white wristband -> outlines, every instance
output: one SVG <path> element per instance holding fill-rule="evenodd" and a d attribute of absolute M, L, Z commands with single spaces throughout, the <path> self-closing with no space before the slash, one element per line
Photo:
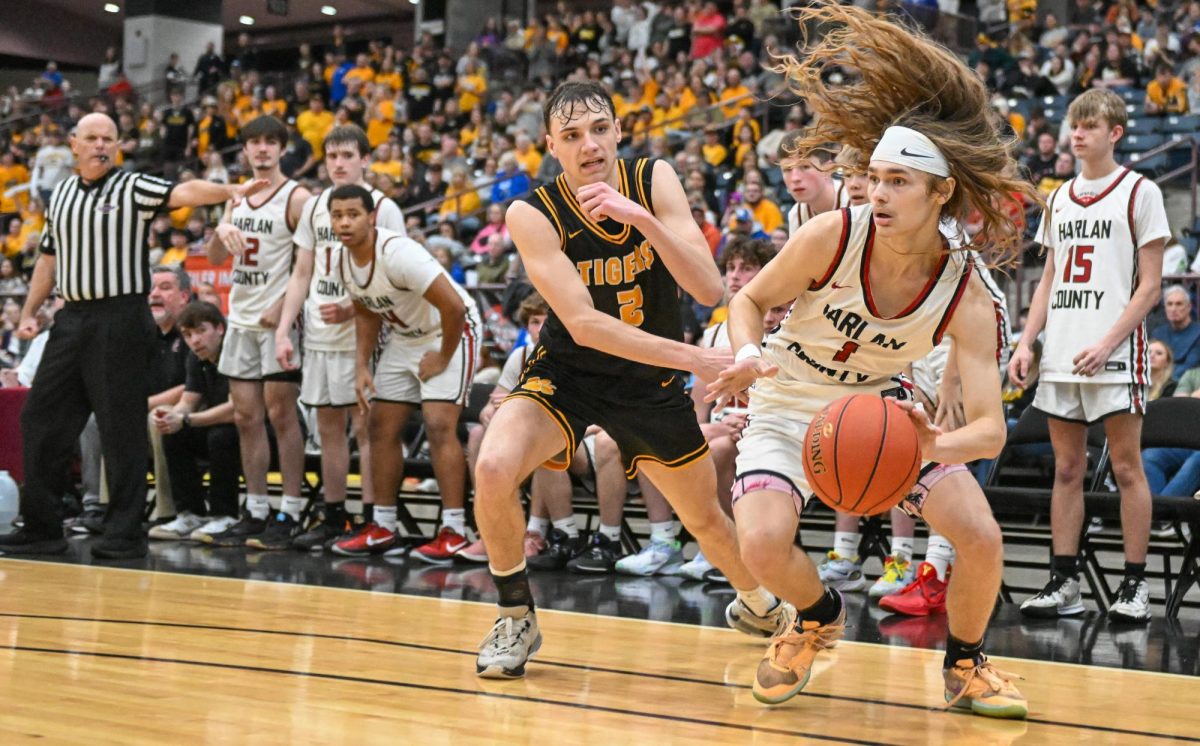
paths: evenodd
<path fill-rule="evenodd" d="M 735 356 L 735 363 L 752 357 L 755 358 L 762 358 L 761 346 L 753 343 L 747 343 L 739 349 Z"/>

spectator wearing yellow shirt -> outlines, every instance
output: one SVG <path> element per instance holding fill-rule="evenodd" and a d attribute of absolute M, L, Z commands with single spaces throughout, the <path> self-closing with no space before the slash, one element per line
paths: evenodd
<path fill-rule="evenodd" d="M 483 112 L 481 108 L 477 108 L 470 113 L 468 123 L 461 128 L 459 135 L 459 144 L 464 151 L 467 152 L 476 141 L 480 134 L 484 120 L 483 116 Z"/>
<path fill-rule="evenodd" d="M 37 198 L 31 198 L 28 202 L 26 209 L 22 211 L 21 234 L 21 244 L 24 244 L 29 235 L 37 233 L 40 234 L 44 227 L 45 223 L 45 206 L 41 199 Z"/>
<path fill-rule="evenodd" d="M 16 162 L 12 151 L 6 150 L 0 156 L 0 225 L 7 226 L 9 218 L 20 218 L 20 212 L 27 203 L 28 195 L 26 191 L 10 192 L 17 187 L 29 183 L 31 176 L 29 170 L 22 164 Z"/>
<path fill-rule="evenodd" d="M 1188 96 L 1186 82 L 1175 76 L 1172 66 L 1164 61 L 1156 64 L 1155 77 L 1146 87 L 1145 113 L 1153 115 L 1185 114 L 1188 110 Z"/>
<path fill-rule="evenodd" d="M 483 99 L 488 87 L 487 81 L 474 60 L 468 60 L 464 68 L 464 72 L 457 79 L 455 90 L 459 95 L 459 107 L 462 112 L 470 112 L 479 106 Z"/>
<path fill-rule="evenodd" d="M 382 63 L 379 71 L 376 75 L 374 81 L 377 86 L 386 86 L 390 87 L 393 93 L 403 90 L 403 78 L 400 72 L 396 70 L 394 61 L 390 57 L 384 59 Z"/>
<path fill-rule="evenodd" d="M 768 234 L 785 224 L 781 210 L 773 201 L 765 197 L 761 177 L 758 172 L 746 173 L 743 195 L 743 201 L 746 207 L 750 209 L 754 221 L 761 225 L 764 232 Z"/>
<path fill-rule="evenodd" d="M 7 227 L 3 237 L 3 255 L 6 257 L 14 257 L 20 252 L 23 245 L 21 238 L 21 221 L 19 217 L 10 217 L 7 223 L 3 224 Z"/>
<path fill-rule="evenodd" d="M 170 245 L 164 252 L 159 261 L 160 265 L 171 265 L 182 266 L 188 255 L 188 237 L 187 232 L 177 227 L 172 229 L 170 236 Z"/>
<path fill-rule="evenodd" d="M 481 203 L 475 186 L 468 180 L 466 168 L 457 167 L 452 170 L 450 182 L 445 191 L 445 198 L 438 212 L 439 218 L 453 217 L 458 220 L 481 208 Z"/>
<path fill-rule="evenodd" d="M 278 97 L 276 88 L 272 85 L 268 85 L 264 89 L 262 102 L 260 108 L 261 114 L 274 116 L 282 120 L 286 120 L 287 107 L 287 103 Z"/>
<path fill-rule="evenodd" d="M 741 72 L 736 69 L 730 69 L 726 74 L 726 85 L 719 97 L 719 101 L 722 105 L 722 111 L 727 118 L 731 119 L 736 117 L 741 109 L 752 107 L 755 102 L 749 88 L 742 84 Z"/>
<path fill-rule="evenodd" d="M 389 85 L 377 85 L 373 98 L 368 107 L 366 118 L 366 133 L 369 144 L 373 149 L 388 140 L 395 125 L 396 107 L 393 97 L 394 93 Z"/>
<path fill-rule="evenodd" d="M 533 147 L 532 140 L 525 132 L 521 131 L 516 135 L 516 145 L 514 153 L 520 167 L 528 176 L 533 177 L 537 174 L 542 162 L 542 155 Z"/>
<path fill-rule="evenodd" d="M 710 127 L 705 130 L 705 139 L 701 149 L 703 160 L 714 168 L 722 166 L 729 157 L 728 149 L 720 142 L 720 131 L 714 127 Z"/>
<path fill-rule="evenodd" d="M 388 142 L 384 142 L 375 148 L 373 158 L 369 167 L 369 171 L 386 175 L 394 181 L 401 181 L 403 166 L 402 162 L 394 159 L 392 145 Z"/>
<path fill-rule="evenodd" d="M 374 81 L 376 75 L 375 71 L 370 65 L 370 56 L 364 53 L 356 55 L 355 66 L 345 73 L 343 77 L 343 83 L 347 84 L 352 80 L 358 79 L 362 85 Z"/>
<path fill-rule="evenodd" d="M 325 108 L 324 100 L 319 96 L 313 95 L 309 101 L 309 109 L 303 112 L 297 117 L 296 124 L 297 130 L 313 149 L 314 158 L 319 161 L 324 159 L 323 142 L 325 135 L 332 129 L 334 121 L 334 115 Z"/>
<path fill-rule="evenodd" d="M 751 144 L 756 146 L 761 138 L 761 127 L 758 121 L 754 118 L 752 110 L 748 107 L 739 110 L 737 118 L 733 125 L 732 134 L 734 142 L 739 143 L 743 142 L 742 134 L 743 130 L 749 130 L 751 134 Z"/>

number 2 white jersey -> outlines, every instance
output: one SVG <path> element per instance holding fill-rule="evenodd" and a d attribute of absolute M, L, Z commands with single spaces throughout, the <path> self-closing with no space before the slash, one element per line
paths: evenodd
<path fill-rule="evenodd" d="M 842 227 L 837 252 L 829 268 L 808 289 L 802 290 L 780 328 L 765 339 L 763 358 L 780 369 L 776 377 L 761 379 L 752 387 L 751 413 L 780 409 L 813 412 L 844 393 L 868 393 L 897 387 L 896 376 L 909 364 L 926 356 L 941 340 L 972 275 L 973 261 L 967 252 L 945 252 L 922 291 L 894 317 L 883 317 L 875 307 L 869 283 L 868 268 L 874 242 L 874 226 L 870 204 L 841 209 Z M 845 388 L 844 392 L 832 392 L 830 387 Z"/>
<path fill-rule="evenodd" d="M 355 351 L 355 333 L 353 320 L 337 324 L 329 324 L 322 320 L 319 309 L 323 304 L 344 302 L 348 297 L 339 269 L 342 246 L 332 230 L 329 209 L 332 187 L 312 197 L 305 203 L 300 222 L 295 231 L 295 243 L 299 250 L 313 250 L 313 273 L 304 307 L 304 347 L 309 350 L 331 352 Z M 395 202 L 376 189 L 368 187 L 376 206 L 376 226 L 407 236 L 402 212 Z"/>
<path fill-rule="evenodd" d="M 353 299 L 382 317 L 392 333 L 393 342 L 401 338 L 416 339 L 442 334 L 439 310 L 424 298 L 424 294 L 438 277 L 444 276 L 464 302 L 467 314 L 467 327 L 480 329 L 478 313 L 474 299 L 446 273 L 444 269 L 426 249 L 411 239 L 386 229 L 378 229 L 372 262 L 366 267 L 355 266 L 349 250 L 343 250 L 339 269 L 343 283 Z"/>
<path fill-rule="evenodd" d="M 257 208 L 250 205 L 254 197 L 244 200 L 230 212 L 231 223 L 241 231 L 245 239 L 246 249 L 242 256 L 234 258 L 228 320 L 230 325 L 248 329 L 263 330 L 260 319 L 270 306 L 285 294 L 293 259 L 293 227 L 288 220 L 288 206 L 293 192 L 299 185 L 289 178 Z"/>
<path fill-rule="evenodd" d="M 1112 328 L 1129 303 L 1138 281 L 1138 248 L 1170 234 L 1160 190 L 1153 182 L 1123 167 L 1103 179 L 1084 181 L 1077 177 L 1062 184 L 1051 196 L 1036 237 L 1053 255 L 1055 271 L 1048 304 L 1040 378 L 1051 382 L 1149 383 L 1148 344 L 1144 320 L 1139 323 L 1127 340 L 1118 345 L 1102 369 L 1090 377 L 1074 375 L 1074 356 L 1099 341 Z"/>

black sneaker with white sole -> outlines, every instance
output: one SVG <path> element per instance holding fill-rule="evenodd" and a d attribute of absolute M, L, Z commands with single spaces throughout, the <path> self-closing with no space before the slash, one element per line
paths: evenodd
<path fill-rule="evenodd" d="M 1043 618 L 1053 618 L 1080 614 L 1084 613 L 1079 579 L 1053 573 L 1049 583 L 1038 593 L 1023 602 L 1020 607 L 1021 614 L 1032 617 Z"/>
<path fill-rule="evenodd" d="M 290 515 L 281 511 L 266 523 L 265 529 L 260 535 L 247 538 L 245 545 L 251 548 L 270 551 L 278 551 L 290 549 L 293 541 L 301 532 L 301 524 Z"/>
<path fill-rule="evenodd" d="M 225 548 L 244 547 L 248 538 L 260 536 L 266 528 L 267 519 L 256 518 L 247 511 L 243 511 L 240 519 L 227 530 L 218 534 L 211 536 L 211 546 Z"/>

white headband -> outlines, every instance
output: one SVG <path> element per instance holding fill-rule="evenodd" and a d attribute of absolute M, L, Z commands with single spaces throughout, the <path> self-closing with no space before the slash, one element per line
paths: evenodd
<path fill-rule="evenodd" d="M 949 164 L 934 143 L 926 136 L 910 128 L 899 126 L 891 126 L 886 129 L 879 143 L 871 155 L 871 160 L 880 160 L 905 166 L 942 177 L 948 177 L 950 173 Z"/>

